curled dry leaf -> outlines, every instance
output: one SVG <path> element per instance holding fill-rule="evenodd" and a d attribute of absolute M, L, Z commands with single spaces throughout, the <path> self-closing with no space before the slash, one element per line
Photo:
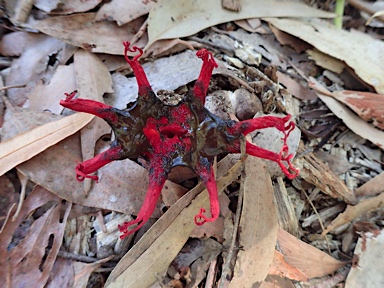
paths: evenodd
<path fill-rule="evenodd" d="M 84 48 L 86 50 L 97 53 L 105 53 L 119 55 L 123 55 L 122 42 L 128 39 L 132 39 L 143 23 L 145 19 L 139 18 L 129 23 L 119 27 L 116 23 L 105 21 L 101 21 L 95 22 L 96 13 L 84 13 L 82 14 L 76 14 L 68 16 L 51 17 L 37 22 L 34 28 L 42 32 L 72 45 Z M 147 41 L 145 34 L 135 45 L 142 48 Z"/>
<path fill-rule="evenodd" d="M 98 11 L 95 19 L 96 21 L 105 20 L 112 21 L 116 21 L 119 26 L 123 25 L 136 19 L 143 15 L 148 14 L 150 10 L 154 5 L 156 1 L 152 0 L 147 1 L 139 0 L 131 0 L 128 2 L 125 0 L 115 0 L 104 4 Z"/>
<path fill-rule="evenodd" d="M 159 1 L 152 9 L 149 14 L 148 21 L 148 27 L 149 41 L 145 48 L 146 51 L 156 40 L 179 38 L 189 36 L 198 32 L 204 29 L 218 24 L 235 20 L 258 17 L 319 17 L 332 18 L 333 14 L 312 8 L 302 3 L 289 1 L 289 2 L 281 1 L 245 0 L 241 1 L 241 11 L 234 13 L 223 8 L 220 1 L 213 1 L 199 0 L 195 1 L 181 0 L 168 0 L 166 1 Z"/>
<path fill-rule="evenodd" d="M 302 241 L 285 231 L 279 228 L 278 233 L 278 241 L 280 249 L 282 252 L 285 261 L 292 266 L 300 270 L 306 277 L 310 278 L 321 277 L 334 272 L 347 263 L 345 263 L 337 260 L 327 254 L 316 248 Z"/>
<path fill-rule="evenodd" d="M 310 82 L 311 87 L 316 88 L 317 94 L 319 97 L 328 107 L 336 116 L 343 120 L 343 121 L 347 127 L 360 136 L 370 141 L 382 149 L 384 149 L 384 132 L 377 129 L 372 125 L 366 122 L 356 115 L 347 107 L 331 97 L 327 96 L 330 92 L 326 89 L 312 77 L 310 77 L 311 84 Z"/>
<path fill-rule="evenodd" d="M 269 274 L 276 275 L 291 279 L 297 281 L 308 281 L 308 277 L 304 274 L 297 268 L 292 266 L 285 261 L 284 259 L 284 255 L 278 251 L 276 249 L 275 251 L 273 261 L 269 269 Z"/>
<path fill-rule="evenodd" d="M 320 51 L 345 62 L 350 66 L 361 79 L 375 88 L 378 93 L 384 94 L 384 67 L 382 64 L 384 61 L 384 43 L 378 39 L 375 39 L 369 35 L 360 32 L 355 30 L 347 31 L 340 29 L 318 19 L 314 19 L 306 21 L 291 19 L 268 18 L 267 21 L 279 29 L 292 35 L 296 36 L 312 45 Z"/>
<path fill-rule="evenodd" d="M 13 287 L 26 287 L 32 283 L 37 286 L 44 287 L 49 276 L 58 252 L 62 244 L 65 225 L 72 204 L 68 203 L 63 207 L 59 198 L 41 187 L 37 186 L 28 197 L 24 203 L 23 209 L 15 221 L 11 221 L 7 222 L 0 236 L 0 265 L 9 269 L 0 269 L 0 283 L 1 287 L 7 287 L 6 283 Z M 19 231 L 27 235 L 18 243 L 13 242 L 17 237 L 17 230 L 20 224 L 24 221 L 38 208 L 44 205 L 45 204 L 46 210 L 44 214 L 33 222 L 27 231 Z M 60 217 L 61 211 L 64 208 L 65 213 L 62 218 Z M 10 284 L 7 280 L 11 280 Z"/>
<path fill-rule="evenodd" d="M 381 129 L 384 129 L 384 95 L 377 94 L 375 93 L 356 91 L 342 90 L 344 91 L 338 91 L 326 94 L 328 96 L 330 96 L 347 105 L 351 109 L 355 112 L 364 120 L 368 122 Z"/>

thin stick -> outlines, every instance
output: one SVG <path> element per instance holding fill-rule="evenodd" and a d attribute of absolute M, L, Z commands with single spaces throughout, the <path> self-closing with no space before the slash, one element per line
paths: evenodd
<path fill-rule="evenodd" d="M 234 253 L 237 235 L 238 227 L 239 225 L 242 208 L 243 197 L 244 191 L 245 167 L 245 161 L 247 157 L 245 150 L 246 140 L 245 138 L 241 138 L 240 141 L 241 155 L 242 167 L 241 174 L 240 187 L 238 196 L 238 200 L 234 224 L 231 241 L 227 256 L 222 269 L 222 273 L 219 285 L 219 288 L 223 288 L 225 284 L 226 278 L 229 273 L 229 267 Z"/>
<path fill-rule="evenodd" d="M 16 88 L 23 88 L 27 85 L 25 84 L 19 84 L 17 85 L 11 85 L 2 87 L 1 86 L 0 91 Z"/>

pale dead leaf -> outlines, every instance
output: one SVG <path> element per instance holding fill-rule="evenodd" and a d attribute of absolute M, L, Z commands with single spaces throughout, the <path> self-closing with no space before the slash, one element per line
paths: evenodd
<path fill-rule="evenodd" d="M 28 45 L 30 45 L 34 38 L 33 34 L 25 32 L 17 31 L 18 32 L 14 32 L 3 35 L 0 42 L 0 54 L 3 56 L 18 56 L 22 54 L 22 53 Z"/>
<path fill-rule="evenodd" d="M 93 0 L 79 1 L 65 0 L 61 0 L 60 2 L 60 6 L 53 12 L 56 14 L 70 14 L 74 13 L 85 12 L 90 10 L 96 7 L 103 0 Z"/>
<path fill-rule="evenodd" d="M 152 9 L 149 14 L 148 21 L 148 27 L 149 41 L 145 48 L 146 51 L 155 41 L 163 39 L 181 38 L 192 35 L 204 29 L 221 23 L 248 18 L 263 17 L 319 17 L 332 18 L 333 14 L 312 8 L 301 3 L 295 2 L 267 1 L 242 0 L 241 4 L 242 8 L 240 12 L 236 13 L 227 10 L 222 7 L 220 1 L 210 1 L 200 0 L 191 2 L 186 0 L 164 0 L 158 2 Z"/>
<path fill-rule="evenodd" d="M 191 238 L 205 238 L 214 237 L 220 243 L 224 242 L 223 241 L 223 235 L 224 219 L 221 215 L 216 221 L 212 222 L 205 223 L 204 225 L 198 226 L 196 225 L 190 235 Z"/>
<path fill-rule="evenodd" d="M 50 122 L 15 137 L 5 142 L 0 143 L 0 175 L 4 174 L 5 172 L 37 155 L 48 148 L 78 131 L 93 119 L 93 115 L 82 113 L 76 113 L 76 114 L 63 118 L 59 120 Z"/>
<path fill-rule="evenodd" d="M 276 208 L 274 204 L 274 195 L 271 178 L 266 169 L 264 162 L 260 158 L 248 156 L 245 162 L 244 197 L 240 223 L 239 228 L 239 244 L 242 248 L 238 253 L 233 278 L 230 283 L 229 287 L 252 287 L 255 283 L 263 281 L 268 274 L 269 268 L 273 260 L 277 236 L 278 223 Z M 256 259 L 254 255 L 258 255 Z"/>
<path fill-rule="evenodd" d="M 52 17 L 37 22 L 34 28 L 42 32 L 72 45 L 84 48 L 86 50 L 97 53 L 105 53 L 119 55 L 124 55 L 124 47 L 122 42 L 131 40 L 135 34 L 139 29 L 144 21 L 142 18 L 137 19 L 129 23 L 119 27 L 116 23 L 105 21 L 94 22 L 95 13 L 85 13 L 66 16 Z M 135 45 L 142 48 L 147 41 L 145 34 Z"/>
<path fill-rule="evenodd" d="M 276 249 L 275 251 L 273 261 L 270 267 L 269 268 L 269 274 L 275 275 L 291 279 L 297 281 L 308 281 L 308 277 L 301 272 L 300 270 L 295 267 L 294 267 L 287 263 L 284 259 L 284 255 L 278 251 Z"/>
<path fill-rule="evenodd" d="M 57 7 L 60 2 L 65 2 L 67 1 L 55 0 L 34 0 L 34 4 L 33 5 L 37 8 L 45 12 L 49 13 Z"/>
<path fill-rule="evenodd" d="M 286 19 L 268 18 L 267 21 L 279 29 L 295 36 L 309 43 L 322 52 L 327 54 L 335 58 L 343 61 L 354 70 L 355 73 L 363 80 L 374 87 L 379 94 L 384 94 L 384 66 L 381 64 L 384 63 L 384 42 L 373 38 L 369 35 L 356 31 L 345 31 L 323 21 L 317 20 L 309 20 L 308 22 L 292 19 Z"/>
<path fill-rule="evenodd" d="M 307 277 L 310 278 L 321 277 L 334 272 L 346 264 L 333 258 L 327 254 L 316 248 L 302 241 L 285 231 L 279 228 L 278 235 L 278 243 L 283 255 L 286 262 L 300 271 Z"/>
<path fill-rule="evenodd" d="M 70 202 L 66 204 L 64 216 L 60 219 L 60 213 L 63 207 L 59 198 L 40 187 L 36 187 L 25 201 L 23 209 L 15 221 L 8 222 L 0 235 L 0 263 L 2 267 L 9 267 L 9 269 L 1 269 L 0 274 L 0 286 L 6 287 L 7 272 L 13 287 L 21 287 L 30 285 L 31 281 L 39 286 L 44 286 L 49 276 L 58 252 L 62 244 L 65 225 L 71 206 Z M 47 203 L 51 203 L 51 207 L 40 217 L 34 221 L 23 239 L 12 249 L 8 249 L 12 242 L 14 233 L 21 223 L 37 208 Z M 49 238 L 52 242 L 49 246 Z"/>
<path fill-rule="evenodd" d="M 58 257 L 55 261 L 49 278 L 45 287 L 47 288 L 68 287 L 73 287 L 74 275 L 73 260 L 60 257 Z"/>
<path fill-rule="evenodd" d="M 331 231 L 332 231 L 340 226 L 353 220 L 367 212 L 375 209 L 384 208 L 384 191 L 382 193 L 375 197 L 370 198 L 362 200 L 357 204 L 353 206 L 348 205 L 345 211 L 337 216 L 328 226 L 321 234 L 324 235 Z"/>
<path fill-rule="evenodd" d="M 75 53 L 74 58 L 74 64 L 76 79 L 76 84 L 78 93 L 81 98 L 85 99 L 89 99 L 101 102 L 104 102 L 102 96 L 106 93 L 113 93 L 111 75 L 106 65 L 94 54 L 85 50 L 80 49 Z"/>
<path fill-rule="evenodd" d="M 277 75 L 278 77 L 279 83 L 282 83 L 291 94 L 297 98 L 303 100 L 313 100 L 317 98 L 317 95 L 313 91 L 306 87 L 305 87 L 284 73 L 277 71 Z"/>
<path fill-rule="evenodd" d="M 359 262 L 352 266 L 347 278 L 345 287 L 351 288 L 368 287 L 381 287 L 384 282 L 384 261 L 382 261 L 384 256 L 384 230 L 381 230 L 380 233 L 375 235 L 369 232 L 362 235 L 359 239 L 354 252 L 354 257 Z"/>
<path fill-rule="evenodd" d="M 355 190 L 355 194 L 357 197 L 372 196 L 376 195 L 379 193 L 384 191 L 384 172 L 382 172 Z"/>
<path fill-rule="evenodd" d="M 112 21 L 116 21 L 119 26 L 123 25 L 136 19 L 143 15 L 148 14 L 150 10 L 154 5 L 156 1 L 152 0 L 145 1 L 141 0 L 132 0 L 128 2 L 125 0 L 116 0 L 104 4 L 98 11 L 95 18 L 96 21 L 105 20 Z"/>
<path fill-rule="evenodd" d="M 317 65 L 331 71 L 336 73 L 339 74 L 343 71 L 346 66 L 345 63 L 322 52 L 316 49 L 309 49 L 305 52 L 309 55 L 309 59 L 311 59 L 315 61 Z"/>
<path fill-rule="evenodd" d="M 13 61 L 10 72 L 6 80 L 6 85 L 8 86 L 12 85 L 27 84 L 25 88 L 8 89 L 8 97 L 13 104 L 19 106 L 23 105 L 27 99 L 28 94 L 34 87 L 36 82 L 45 79 L 50 79 L 50 78 L 54 71 L 53 67 L 48 65 L 49 60 L 49 56 L 57 53 L 57 58 L 60 59 L 64 53 L 65 43 L 61 42 L 61 41 L 45 35 L 39 34 L 33 35 L 35 36 L 30 35 L 31 41 L 21 56 Z"/>
<path fill-rule="evenodd" d="M 370 141 L 382 149 L 384 149 L 384 132 L 377 129 L 372 125 L 366 122 L 356 115 L 346 107 L 338 101 L 329 96 L 325 96 L 330 92 L 321 85 L 314 78 L 310 77 L 311 85 L 316 88 L 316 90 L 321 92 L 317 92 L 317 94 L 320 98 L 336 116 L 343 120 L 346 126 L 355 133 L 364 138 Z"/>
<path fill-rule="evenodd" d="M 28 96 L 29 100 L 28 104 L 30 108 L 36 111 L 43 111 L 47 110 L 55 114 L 60 114 L 64 108 L 59 103 L 61 99 L 63 99 L 65 93 L 71 92 L 76 90 L 76 86 L 74 66 L 73 64 L 67 65 L 59 65 L 56 70 L 56 71 L 51 80 L 48 84 L 38 83 L 37 84 Z"/>
<path fill-rule="evenodd" d="M 37 112 L 27 108 L 16 107 L 9 102 L 7 98 L 3 98 L 6 107 L 5 112 L 4 119 L 4 123 L 2 127 L 1 137 L 2 142 L 7 141 L 12 138 L 18 135 L 29 131 L 33 129 L 53 121 L 59 120 L 64 117 L 57 115 L 55 115 L 49 112 Z"/>
<path fill-rule="evenodd" d="M 111 273 L 104 287 L 134 287 L 138 288 L 143 287 L 149 287 L 156 279 L 156 275 L 162 275 L 188 239 L 191 232 L 195 226 L 194 217 L 201 207 L 209 208 L 208 194 L 201 183 L 190 191 L 166 212 L 151 228 L 136 245 L 132 247 Z M 221 191 L 235 179 L 237 178 L 240 172 L 241 163 L 238 161 L 233 166 L 233 161 L 235 157 L 232 155 L 223 159 L 222 166 L 219 161 L 217 176 L 219 177 L 217 181 L 218 191 Z M 206 191 L 195 198 L 195 196 L 203 190 Z M 232 168 L 228 169 L 226 168 L 232 164 Z"/>

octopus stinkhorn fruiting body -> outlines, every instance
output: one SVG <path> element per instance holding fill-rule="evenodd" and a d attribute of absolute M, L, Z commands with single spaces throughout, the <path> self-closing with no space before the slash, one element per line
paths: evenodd
<path fill-rule="evenodd" d="M 133 70 L 138 84 L 138 97 L 133 106 L 121 110 L 99 102 L 91 100 L 75 98 L 76 92 L 66 95 L 66 100 L 59 101 L 61 105 L 74 111 L 90 113 L 105 120 L 111 127 L 115 135 L 115 139 L 109 149 L 91 159 L 78 164 L 76 168 L 77 180 L 82 181 L 86 178 L 91 178 L 97 181 L 98 177 L 92 174 L 103 166 L 115 160 L 144 158 L 149 164 L 149 187 L 143 204 L 135 220 L 118 225 L 123 238 L 140 229 L 147 221 L 153 212 L 168 174 L 173 167 L 181 165 L 188 167 L 197 173 L 208 190 L 210 203 L 210 217 L 202 207 L 194 220 L 197 225 L 215 221 L 219 215 L 218 193 L 212 164 L 215 156 L 225 153 L 239 153 L 242 139 L 253 130 L 274 127 L 284 134 L 284 143 L 279 154 L 259 147 L 249 142 L 244 143 L 247 154 L 277 162 L 284 173 L 291 179 L 297 176 L 298 170 L 291 163 L 293 155 L 288 153 L 287 138 L 296 125 L 290 119 L 290 115 L 283 117 L 266 116 L 243 121 L 224 120 L 214 115 L 204 107 L 205 100 L 213 69 L 218 66 L 212 54 L 205 49 L 200 50 L 195 54 L 204 61 L 200 74 L 193 87 L 177 105 L 168 105 L 159 100 L 149 84 L 145 73 L 138 60 L 143 54 L 142 48 L 130 47 L 130 42 L 124 42 L 126 60 Z M 138 53 L 132 58 L 128 57 L 128 52 Z"/>

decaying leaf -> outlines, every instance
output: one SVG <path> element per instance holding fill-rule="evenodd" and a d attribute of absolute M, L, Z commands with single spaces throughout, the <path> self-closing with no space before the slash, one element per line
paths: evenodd
<path fill-rule="evenodd" d="M 284 259 L 284 255 L 278 251 L 276 249 L 275 251 L 273 261 L 269 269 L 269 274 L 281 276 L 297 281 L 308 281 L 308 277 L 301 272 L 298 268 L 294 267 L 287 263 Z"/>
<path fill-rule="evenodd" d="M 106 3 L 98 10 L 95 20 L 97 21 L 104 20 L 112 21 L 116 21 L 119 26 L 123 25 L 138 18 L 143 15 L 148 14 L 150 10 L 154 5 L 156 1 L 152 0 L 147 1 L 139 0 L 132 0 L 128 2 L 125 0 L 114 0 L 114 1 Z"/>
<path fill-rule="evenodd" d="M 30 159 L 50 147 L 78 131 L 93 119 L 93 115 L 82 113 L 78 113 L 59 120 L 50 122 L 19 135 L 5 142 L 0 143 L 0 175 L 1 175 L 16 166 Z"/>
<path fill-rule="evenodd" d="M 36 187 L 25 201 L 23 209 L 15 221 L 11 221 L 7 222 L 0 236 L 0 265 L 9 268 L 0 270 L 0 283 L 2 287 L 6 287 L 7 280 L 12 281 L 9 283 L 13 287 L 24 287 L 35 283 L 39 285 L 44 286 L 49 276 L 58 252 L 62 244 L 65 225 L 71 206 L 70 202 L 62 207 L 61 200 L 57 197 L 41 187 Z M 44 204 L 48 205 L 51 204 L 42 216 L 34 220 L 27 231 L 18 231 L 25 235 L 25 238 L 17 239 L 16 230 L 23 221 L 27 219 L 29 215 Z M 63 207 L 65 211 L 64 215 L 61 219 L 60 214 Z"/>
<path fill-rule="evenodd" d="M 364 233 L 359 239 L 354 252 L 354 257 L 357 261 L 351 268 L 346 281 L 346 287 L 354 288 L 363 287 L 380 287 L 384 282 L 384 275 L 382 272 L 384 269 L 384 263 L 382 260 L 384 256 L 384 230 L 381 230 L 378 234 Z"/>
<path fill-rule="evenodd" d="M 95 22 L 96 13 L 84 13 L 67 16 L 61 16 L 48 18 L 37 22 L 34 28 L 53 37 L 75 46 L 84 48 L 86 50 L 97 53 L 105 53 L 117 55 L 123 55 L 122 42 L 132 38 L 141 26 L 144 20 L 140 18 L 120 27 L 116 23 L 105 21 L 101 21 Z M 145 35 L 135 44 L 139 47 L 143 47 L 146 42 Z"/>
<path fill-rule="evenodd" d="M 244 196 L 241 218 L 239 228 L 240 235 L 239 238 L 239 244 L 242 248 L 238 253 L 232 281 L 230 283 L 229 287 L 252 287 L 255 283 L 263 281 L 268 274 L 270 266 L 273 260 L 277 236 L 278 225 L 276 208 L 273 199 L 274 195 L 271 179 L 262 160 L 254 157 L 247 157 L 245 164 Z"/>
<path fill-rule="evenodd" d="M 334 272 L 346 264 L 333 258 L 327 254 L 316 248 L 302 241 L 281 229 L 278 229 L 278 240 L 279 246 L 284 256 L 284 260 L 289 264 L 294 267 L 298 268 L 307 278 L 321 277 Z"/>
<path fill-rule="evenodd" d="M 310 76 L 311 86 L 316 88 L 316 91 L 322 91 L 320 92 L 316 92 L 320 98 L 336 116 L 343 120 L 346 126 L 355 133 L 366 139 L 370 141 L 382 149 L 384 149 L 384 132 L 377 129 L 372 125 L 366 122 L 356 115 L 348 108 L 343 104 L 336 100 L 326 95 L 330 92 L 326 89 L 312 77 Z"/>
<path fill-rule="evenodd" d="M 331 18 L 334 14 L 315 9 L 299 2 L 263 1 L 245 0 L 241 1 L 241 11 L 234 13 L 223 8 L 220 1 L 206 1 L 202 0 L 194 1 L 164 0 L 159 2 L 152 9 L 149 14 L 148 21 L 148 28 L 149 40 L 145 48 L 146 51 L 156 40 L 178 38 L 189 36 L 211 26 L 230 21 L 248 18 L 261 17 L 320 17 Z"/>
<path fill-rule="evenodd" d="M 384 113 L 383 115 L 384 107 L 384 95 L 380 95 L 375 93 L 356 91 L 342 90 L 344 91 L 338 91 L 326 94 L 328 96 L 330 96 L 345 104 L 360 116 L 364 120 L 368 122 L 381 129 L 384 129 Z"/>
<path fill-rule="evenodd" d="M 384 61 L 384 55 L 382 52 L 384 49 L 384 43 L 377 39 L 375 39 L 368 35 L 354 30 L 350 31 L 339 29 L 323 21 L 311 19 L 313 20 L 304 21 L 293 19 L 287 19 L 269 18 L 265 20 L 281 30 L 297 37 L 309 43 L 318 49 L 318 50 L 344 62 L 353 69 L 358 76 L 367 83 L 373 86 L 379 94 L 384 94 L 384 67 L 382 64 Z"/>

